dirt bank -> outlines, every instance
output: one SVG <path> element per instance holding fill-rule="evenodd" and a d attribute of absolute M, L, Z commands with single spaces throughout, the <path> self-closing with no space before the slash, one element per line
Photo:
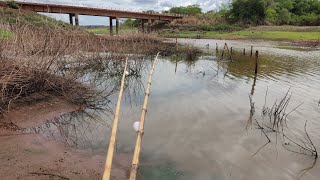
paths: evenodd
<path fill-rule="evenodd" d="M 16 128 L 25 128 L 36 127 L 53 118 L 69 112 L 78 111 L 78 107 L 58 98 L 53 98 L 46 102 L 40 102 L 27 106 L 14 108 L 0 120 L 0 175 L 1 179 L 58 179 L 101 179 L 104 167 L 105 156 L 104 152 L 99 153 L 88 151 L 74 149 L 56 141 L 46 139 L 39 134 L 32 133 L 30 134 L 23 134 L 16 131 Z M 115 157 L 113 175 L 115 179 L 125 179 L 129 169 L 130 155 L 124 154 L 119 154 Z"/>
<path fill-rule="evenodd" d="M 246 38 L 242 37 L 242 38 L 235 37 L 229 36 L 231 37 L 213 37 L 195 36 L 187 36 L 183 37 L 179 36 L 166 36 L 166 38 L 170 38 L 172 39 L 176 38 L 185 39 L 198 39 L 217 40 L 224 40 L 229 41 L 227 40 L 242 41 L 269 41 L 280 42 L 288 44 L 294 46 L 307 47 L 316 48 L 320 46 L 320 41 L 318 40 L 298 40 L 282 39 L 278 39 L 266 38 L 262 39 L 256 38 Z"/>
<path fill-rule="evenodd" d="M 43 124 L 46 120 L 50 120 L 54 118 L 62 115 L 69 112 L 77 111 L 79 108 L 79 106 L 74 105 L 67 101 L 60 98 L 49 97 L 45 101 L 41 101 L 37 103 L 33 104 L 15 107 L 16 108 L 11 109 L 9 113 L 4 114 L 4 118 L 0 121 L 0 126 L 2 122 L 7 123 L 11 123 L 21 128 L 30 128 L 39 126 Z"/>

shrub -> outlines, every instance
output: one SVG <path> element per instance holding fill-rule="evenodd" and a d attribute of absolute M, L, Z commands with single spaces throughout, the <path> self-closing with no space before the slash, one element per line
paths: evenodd
<path fill-rule="evenodd" d="M 10 8 L 15 9 L 19 9 L 20 7 L 15 1 L 11 0 L 12 1 L 8 1 L 7 4 Z"/>

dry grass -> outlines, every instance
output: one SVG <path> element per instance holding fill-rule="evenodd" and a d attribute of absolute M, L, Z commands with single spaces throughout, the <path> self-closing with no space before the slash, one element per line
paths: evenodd
<path fill-rule="evenodd" d="M 184 25 L 188 24 L 193 25 L 215 25 L 219 23 L 225 23 L 225 20 L 223 18 L 214 16 L 213 15 L 201 14 L 202 15 L 192 16 L 188 16 L 181 19 L 173 20 L 175 21 L 171 22 L 171 25 Z"/>
<path fill-rule="evenodd" d="M 261 115 L 262 119 L 254 118 L 255 110 L 255 104 L 252 99 L 252 95 L 249 95 L 250 103 L 250 116 L 248 121 L 247 128 L 254 124 L 257 129 L 261 130 L 266 139 L 266 143 L 257 150 L 253 155 L 254 156 L 270 143 L 274 142 L 278 143 L 279 139 L 283 147 L 290 152 L 312 157 L 314 162 L 308 168 L 302 169 L 299 173 L 299 179 L 306 173 L 310 170 L 315 167 L 318 159 L 318 153 L 317 148 L 315 144 L 309 134 L 307 130 L 307 125 L 308 121 L 306 119 L 303 130 L 305 135 L 294 132 L 291 128 L 290 122 L 288 116 L 299 108 L 303 103 L 288 111 L 288 106 L 292 96 L 292 94 L 289 89 L 283 98 L 274 102 L 271 108 L 267 106 L 267 102 L 268 90 L 267 90 L 265 98 L 265 103 L 262 109 Z M 276 136 L 272 136 L 273 133 Z"/>
<path fill-rule="evenodd" d="M 10 41 L 4 42 L 6 47 L 0 50 L 9 49 L 13 52 L 24 56 L 28 56 L 32 55 L 36 56 L 49 55 L 49 56 L 56 55 L 72 54 L 84 51 L 89 52 L 103 52 L 118 53 L 153 54 L 158 51 L 160 51 L 168 45 L 164 44 L 160 38 L 153 34 L 147 34 L 136 32 L 128 33 L 122 36 L 98 36 L 76 29 L 66 29 L 58 27 L 54 28 L 38 27 L 26 25 L 16 26 L 8 26 L 0 25 L 0 28 L 14 33 L 15 35 Z"/>
<path fill-rule="evenodd" d="M 89 83 L 83 81 L 85 75 L 91 70 L 102 71 L 107 74 L 107 78 L 116 77 L 120 75 L 119 71 L 123 66 L 122 61 L 110 62 L 116 60 L 122 60 L 126 56 L 133 54 L 138 54 L 149 55 L 168 48 L 168 44 L 163 43 L 161 39 L 152 34 L 133 33 L 122 36 L 98 36 L 76 29 L 67 29 L 60 26 L 40 27 L 29 24 L 19 23 L 14 25 L 10 24 L 0 24 L 0 29 L 14 33 L 14 36 L 8 39 L 0 39 L 0 84 L 1 88 L 0 97 L 0 114 L 8 112 L 15 103 L 23 103 L 25 99 L 37 93 L 57 96 L 61 96 L 68 100 L 85 108 L 93 108 L 102 107 L 104 102 L 106 102 L 106 95 L 109 95 L 117 89 L 117 82 L 109 84 L 113 88 L 105 87 L 109 90 L 102 95 L 96 89 L 95 79 L 91 79 Z M 98 96 L 103 99 L 97 101 Z M 95 78 L 92 74 L 91 78 Z"/>

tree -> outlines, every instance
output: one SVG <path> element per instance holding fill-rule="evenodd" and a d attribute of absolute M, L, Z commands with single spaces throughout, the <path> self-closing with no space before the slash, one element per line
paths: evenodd
<path fill-rule="evenodd" d="M 134 20 L 130 18 L 127 18 L 124 23 L 123 25 L 130 28 L 137 27 L 139 27 L 141 24 L 141 20 Z"/>
<path fill-rule="evenodd" d="M 288 24 L 290 22 L 291 16 L 290 11 L 289 13 L 288 9 L 284 8 L 280 10 L 279 15 L 278 22 L 281 24 Z"/>
<path fill-rule="evenodd" d="M 179 14 L 194 15 L 201 14 L 202 12 L 202 10 L 199 5 L 195 4 L 194 5 L 184 6 L 186 7 L 182 6 L 178 7 L 173 7 L 167 12 L 174 14 Z"/>
<path fill-rule="evenodd" d="M 278 21 L 278 14 L 276 10 L 277 9 L 272 8 L 268 8 L 266 11 L 266 19 L 268 22 L 275 23 Z"/>
<path fill-rule="evenodd" d="M 276 24 L 284 24 L 307 25 L 315 25 L 320 24 L 320 0 L 232 0 L 230 4 L 230 8 L 229 13 L 226 13 L 226 18 L 230 19 L 234 22 L 239 22 L 247 24 L 258 24 L 262 23 L 266 21 Z"/>
<path fill-rule="evenodd" d="M 316 25 L 320 23 L 319 15 L 320 13 L 320 1 L 318 0 L 273 0 L 273 6 L 268 7 L 274 9 L 276 12 L 278 17 L 275 22 L 277 24 L 284 24 L 305 25 Z M 268 19 L 272 19 L 268 13 L 267 18 Z"/>
<path fill-rule="evenodd" d="M 292 10 L 294 6 L 293 5 L 294 1 L 293 3 L 293 0 L 283 0 L 279 1 L 281 8 L 284 8 L 290 11 L 291 10 Z"/>
<path fill-rule="evenodd" d="M 205 13 L 206 17 L 213 19 L 218 17 L 222 19 L 226 20 L 232 23 L 249 24 L 257 25 L 264 24 L 268 22 L 274 24 L 283 25 L 281 24 L 304 25 L 320 25 L 320 0 L 230 0 L 218 11 L 212 10 Z M 190 15 L 195 15 L 202 14 L 202 10 L 197 4 L 187 6 L 173 7 L 165 13 L 185 14 Z"/>
<path fill-rule="evenodd" d="M 265 0 L 233 0 L 231 4 L 230 13 L 230 18 L 234 21 L 243 22 L 241 23 L 250 24 L 260 24 L 264 22 L 266 18 L 266 4 Z"/>
<path fill-rule="evenodd" d="M 15 9 L 19 9 L 20 7 L 21 6 L 17 4 L 16 1 L 12 0 L 8 1 L 7 0 L 7 5 L 11 8 Z"/>

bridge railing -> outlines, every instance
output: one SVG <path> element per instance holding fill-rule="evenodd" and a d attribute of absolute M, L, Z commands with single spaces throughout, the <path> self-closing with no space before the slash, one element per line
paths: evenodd
<path fill-rule="evenodd" d="M 101 9 L 112 10 L 120 11 L 133 12 L 140 13 L 153 14 L 166 15 L 178 17 L 185 17 L 188 15 L 181 14 L 163 13 L 155 11 L 135 11 L 137 10 L 129 11 L 124 9 L 120 9 L 107 7 L 102 5 L 103 6 L 85 6 L 81 4 L 75 4 L 71 3 L 63 4 L 57 4 L 49 3 L 43 4 L 45 3 L 39 3 L 35 1 L 31 0 L 19 0 L 21 1 L 17 1 L 17 3 L 21 2 L 21 4 L 25 3 L 36 4 L 42 4 L 47 5 L 45 4 L 52 5 L 57 5 L 72 6 L 76 7 L 91 8 Z M 0 0 L 1 3 L 2 0 Z"/>

